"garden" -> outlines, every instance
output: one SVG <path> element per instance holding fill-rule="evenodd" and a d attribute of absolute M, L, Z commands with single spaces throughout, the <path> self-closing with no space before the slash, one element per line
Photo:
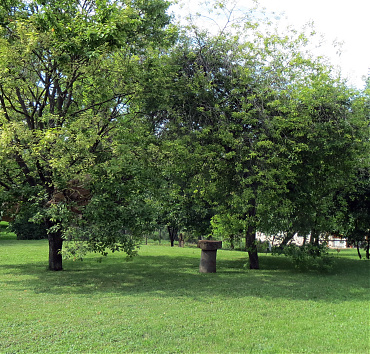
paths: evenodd
<path fill-rule="evenodd" d="M 370 163 L 370 76 L 365 74 L 363 88 L 354 88 L 327 58 L 315 55 L 314 49 L 324 42 L 311 23 L 301 29 L 285 28 L 254 1 L 250 7 L 238 8 L 235 0 L 206 1 L 207 14 L 189 15 L 183 24 L 171 11 L 171 1 L 157 0 L 106 1 L 102 0 L 0 1 L 0 353 L 302 353 L 369 353 Z M 217 250 L 217 272 L 201 273 L 200 255 Z M 218 24 L 216 32 L 195 23 L 202 17 Z M 329 250 L 326 245 L 330 240 L 353 248 Z M 212 251 L 196 248 L 199 240 L 212 247 Z"/>

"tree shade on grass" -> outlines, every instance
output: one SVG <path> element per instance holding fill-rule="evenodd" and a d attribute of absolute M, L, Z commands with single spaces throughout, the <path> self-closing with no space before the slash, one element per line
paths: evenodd
<path fill-rule="evenodd" d="M 369 349 L 369 262 L 357 260 L 356 250 L 343 250 L 336 256 L 336 266 L 331 274 L 297 273 L 287 259 L 265 255 L 260 255 L 261 270 L 256 273 L 243 266 L 246 262 L 246 255 L 242 252 L 218 250 L 217 274 L 198 274 L 200 250 L 196 248 L 172 248 L 168 246 L 143 246 L 137 257 L 128 263 L 122 254 L 113 254 L 104 259 L 93 255 L 86 258 L 83 263 L 66 261 L 68 270 L 59 273 L 47 272 L 43 255 L 48 246 L 46 240 L 30 241 L 2 240 L 0 244 L 0 312 L 0 349 L 5 352 L 38 353 L 61 352 L 115 353 L 120 352 L 222 353 L 227 352 L 290 353 L 308 352 L 317 353 L 367 353 Z"/>

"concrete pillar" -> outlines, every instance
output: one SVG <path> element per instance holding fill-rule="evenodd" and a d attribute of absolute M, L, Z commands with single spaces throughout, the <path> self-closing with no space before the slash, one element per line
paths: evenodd
<path fill-rule="evenodd" d="M 198 243 L 198 248 L 201 248 L 201 256 L 199 270 L 200 273 L 215 273 L 216 271 L 216 261 L 217 249 L 223 248 L 222 247 L 222 241 L 204 240 L 199 240 Z"/>

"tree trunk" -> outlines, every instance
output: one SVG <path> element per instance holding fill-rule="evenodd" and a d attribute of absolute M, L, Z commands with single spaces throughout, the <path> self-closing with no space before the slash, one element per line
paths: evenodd
<path fill-rule="evenodd" d="M 315 230 L 311 230 L 310 237 L 310 241 L 309 243 L 313 245 L 315 242 L 315 237 L 316 233 L 315 235 Z"/>
<path fill-rule="evenodd" d="M 357 250 L 357 252 L 360 259 L 362 259 L 362 256 L 361 256 L 359 243 L 361 242 L 357 241 L 357 246 L 356 244 Z"/>
<path fill-rule="evenodd" d="M 59 231 L 55 233 L 50 233 L 48 237 L 49 243 L 49 270 L 58 271 L 62 270 L 62 255 L 61 253 L 63 241 L 62 235 L 60 231 Z"/>
<path fill-rule="evenodd" d="M 303 246 L 305 246 L 307 241 L 307 235 L 302 236 L 304 237 L 303 240 Z"/>
<path fill-rule="evenodd" d="M 256 199 L 254 198 L 251 202 L 251 207 L 248 213 L 248 217 L 249 223 L 248 227 L 246 231 L 246 248 L 248 252 L 250 269 L 259 269 L 259 263 L 257 247 L 256 240 L 256 228 L 255 224 L 256 212 Z"/>
<path fill-rule="evenodd" d="M 259 269 L 259 261 L 256 242 L 256 230 L 254 226 L 249 226 L 246 233 L 246 248 L 248 252 L 250 269 Z"/>
<path fill-rule="evenodd" d="M 171 247 L 174 247 L 174 242 L 177 235 L 177 227 L 168 226 L 169 237 L 170 239 Z"/>
<path fill-rule="evenodd" d="M 235 246 L 234 245 L 234 235 L 230 235 L 230 249 L 233 250 L 234 250 Z"/>

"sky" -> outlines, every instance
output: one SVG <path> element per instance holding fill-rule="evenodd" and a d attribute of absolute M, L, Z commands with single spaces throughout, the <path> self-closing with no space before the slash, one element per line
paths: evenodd
<path fill-rule="evenodd" d="M 273 17 L 281 14 L 280 19 L 281 23 L 292 25 L 299 30 L 307 23 L 313 21 L 317 32 L 324 35 L 325 41 L 316 54 L 328 56 L 331 63 L 339 67 L 344 76 L 348 78 L 350 84 L 358 88 L 364 88 L 363 76 L 370 74 L 370 0 L 308 0 L 304 1 L 294 0 L 259 0 L 260 5 L 266 8 L 266 12 Z M 185 15 L 189 12 L 194 12 L 199 11 L 199 1 L 191 0 L 182 0 L 184 5 L 182 9 L 176 8 L 175 14 Z M 333 42 L 342 42 L 340 56 L 338 53 L 338 47 L 333 46 Z M 246 6 L 252 0 L 240 0 L 238 6 Z"/>

